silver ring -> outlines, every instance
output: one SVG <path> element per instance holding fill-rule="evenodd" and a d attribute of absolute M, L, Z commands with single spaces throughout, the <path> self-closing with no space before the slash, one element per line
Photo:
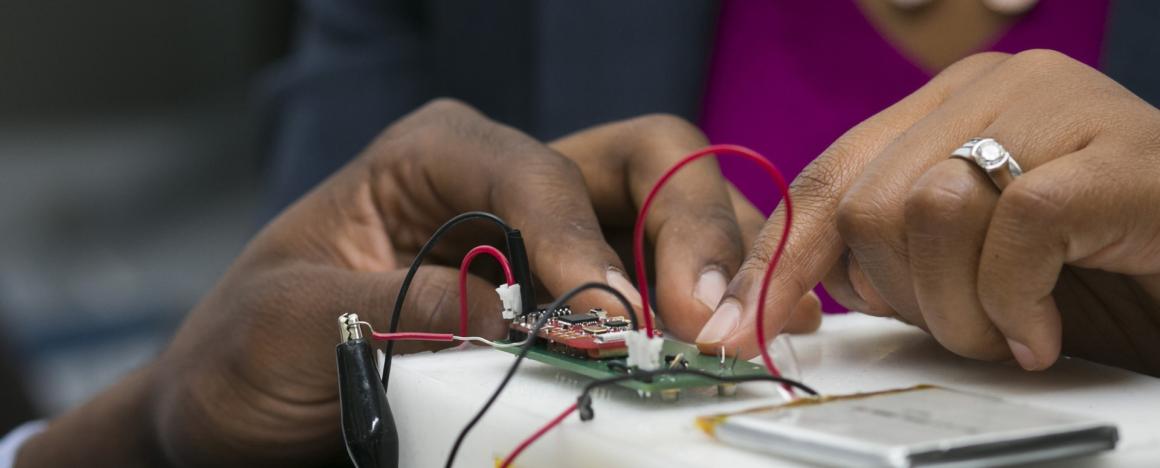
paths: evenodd
<path fill-rule="evenodd" d="M 990 138 L 973 138 L 952 152 L 952 157 L 957 157 L 974 163 L 986 172 L 996 187 L 1001 191 L 1015 179 L 1023 173 L 1022 169 L 1007 150 L 995 140 Z"/>

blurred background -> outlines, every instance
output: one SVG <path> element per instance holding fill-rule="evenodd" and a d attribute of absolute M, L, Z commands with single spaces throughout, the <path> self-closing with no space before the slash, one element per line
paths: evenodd
<path fill-rule="evenodd" d="M 20 375 L 31 402 L 20 406 L 19 387 L 13 382 L 1 383 L 0 402 L 13 403 L 0 412 L 0 433 L 23 416 L 21 406 L 43 415 L 60 411 L 106 386 L 159 351 L 186 312 L 211 285 L 262 222 L 259 209 L 263 169 L 260 122 L 262 73 L 285 52 L 293 14 L 290 2 L 242 2 L 227 0 L 110 0 L 100 1 L 0 1 L 0 276 L 0 347 L 4 365 Z"/>

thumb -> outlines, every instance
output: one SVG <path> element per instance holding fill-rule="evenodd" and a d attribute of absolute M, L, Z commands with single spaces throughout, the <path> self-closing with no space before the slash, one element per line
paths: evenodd
<path fill-rule="evenodd" d="M 431 265 L 419 267 L 406 293 L 399 321 L 398 331 L 403 331 L 460 334 L 460 306 L 459 273 L 457 268 Z M 490 339 L 505 338 L 508 326 L 501 314 L 502 307 L 495 290 L 498 285 L 470 273 L 467 277 L 468 336 L 478 336 Z M 396 270 L 386 273 L 355 273 L 356 279 L 360 284 L 359 293 L 366 310 L 356 312 L 381 332 L 389 330 L 392 312 L 407 270 Z M 439 342 L 401 341 L 394 346 L 396 354 L 438 349 L 450 346 L 455 343 Z"/>
<path fill-rule="evenodd" d="M 759 297 L 765 272 L 778 244 L 783 222 L 783 204 L 765 225 L 752 251 L 730 284 L 720 304 L 695 341 L 701 352 L 716 354 L 723 346 L 727 352 L 747 359 L 756 356 L 760 351 L 755 332 L 758 300 L 765 300 L 764 328 L 768 339 L 786 327 L 801 303 L 809 304 L 811 299 L 806 296 L 838 259 L 845 247 L 827 210 L 799 210 L 784 251 L 770 280 L 771 286 L 765 299 Z"/>
<path fill-rule="evenodd" d="M 760 353 L 756 335 L 756 310 L 763 272 L 755 269 L 741 272 L 734 280 L 728 292 L 697 339 L 696 344 L 703 353 L 716 354 L 722 346 L 728 354 L 735 354 L 747 360 Z M 763 324 L 767 339 L 771 339 L 782 330 L 791 333 L 808 333 L 817 329 L 821 322 L 820 303 L 811 290 L 795 279 L 792 283 L 778 281 L 776 272 L 772 283 L 783 286 L 772 288 L 766 298 L 765 313 Z"/>

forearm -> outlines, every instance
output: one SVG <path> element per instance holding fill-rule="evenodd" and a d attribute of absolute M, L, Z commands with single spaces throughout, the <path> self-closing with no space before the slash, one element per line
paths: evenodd
<path fill-rule="evenodd" d="M 150 396 L 149 387 L 150 369 L 142 369 L 130 375 L 89 402 L 53 420 L 43 432 L 29 439 L 19 451 L 15 464 L 16 468 L 33 467 L 66 467 L 79 466 L 102 467 L 152 467 L 165 465 L 159 455 L 149 416 Z"/>

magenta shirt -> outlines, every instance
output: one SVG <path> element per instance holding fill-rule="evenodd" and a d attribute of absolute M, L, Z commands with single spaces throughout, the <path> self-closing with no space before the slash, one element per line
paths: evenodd
<path fill-rule="evenodd" d="M 718 29 L 700 125 L 713 143 L 733 143 L 753 148 L 768 157 L 791 179 L 846 130 L 914 91 L 934 76 L 904 55 L 876 30 L 853 1 L 761 0 L 723 0 L 718 23 Z M 1055 49 L 1089 65 L 1098 66 L 1105 33 L 1109 0 L 1044 0 L 982 50 L 1013 52 L 1035 48 Z M 723 158 L 720 162 L 724 174 L 763 211 L 769 214 L 778 198 L 767 179 L 743 161 Z M 845 310 L 827 297 L 823 297 L 825 311 Z"/>

